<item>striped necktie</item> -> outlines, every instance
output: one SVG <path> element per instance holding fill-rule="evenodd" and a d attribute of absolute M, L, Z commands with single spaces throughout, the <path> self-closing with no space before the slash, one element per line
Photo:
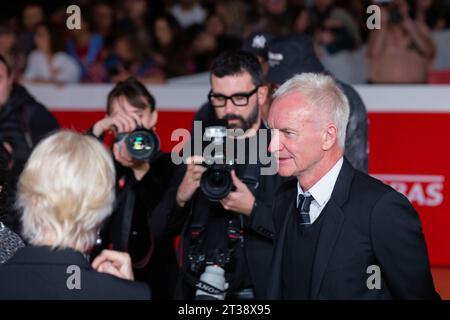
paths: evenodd
<path fill-rule="evenodd" d="M 300 217 L 300 224 L 306 226 L 310 225 L 311 223 L 309 211 L 310 211 L 310 206 L 312 202 L 314 199 L 312 195 L 307 195 L 299 194 L 298 199 L 298 205 L 297 210 L 299 211 Z"/>

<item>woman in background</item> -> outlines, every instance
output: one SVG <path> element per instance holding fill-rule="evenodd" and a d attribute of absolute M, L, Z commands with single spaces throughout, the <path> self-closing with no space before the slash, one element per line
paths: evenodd
<path fill-rule="evenodd" d="M 75 59 L 64 52 L 65 47 L 63 35 L 59 28 L 52 28 L 44 24 L 40 24 L 36 29 L 34 40 L 37 48 L 30 53 L 24 75 L 24 80 L 28 82 L 49 83 L 61 84 L 64 83 L 74 83 L 79 82 L 81 75 L 81 70 Z"/>

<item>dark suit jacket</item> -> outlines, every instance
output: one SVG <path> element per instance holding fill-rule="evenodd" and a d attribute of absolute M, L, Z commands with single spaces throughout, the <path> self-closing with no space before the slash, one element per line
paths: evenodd
<path fill-rule="evenodd" d="M 145 284 L 126 280 L 95 271 L 89 264 L 82 254 L 71 249 L 57 250 L 53 251 L 48 247 L 41 247 L 29 246 L 18 251 L 14 257 L 0 267 L 0 299 L 108 299 L 134 299 L 139 300 L 150 299 L 150 293 L 148 288 Z M 73 271 L 67 272 L 69 265 L 74 265 L 80 267 L 80 289 L 69 289 L 67 285 L 68 278 L 75 274 Z M 75 283 L 69 279 L 70 284 Z"/>
<path fill-rule="evenodd" d="M 311 294 L 311 299 L 438 299 L 439 295 L 435 291 L 429 265 L 428 255 L 419 217 L 413 207 L 405 197 L 390 187 L 375 179 L 354 169 L 349 162 L 345 159 L 330 199 L 321 214 L 325 214 L 313 264 Z M 282 299 L 281 277 L 283 254 L 288 217 L 288 213 L 292 212 L 297 192 L 297 181 L 293 180 L 284 184 L 280 187 L 274 200 L 273 213 L 276 236 L 268 294 L 269 299 Z M 378 265 L 381 271 L 381 288 L 368 290 L 367 282 L 373 271 L 368 273 L 367 268 L 371 265 Z M 290 275 L 282 275 L 288 279 Z"/>

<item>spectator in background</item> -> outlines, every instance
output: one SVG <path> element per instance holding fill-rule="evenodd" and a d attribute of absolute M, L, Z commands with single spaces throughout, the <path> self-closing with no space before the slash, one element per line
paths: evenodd
<path fill-rule="evenodd" d="M 312 35 L 313 33 L 313 28 L 310 14 L 308 9 L 302 6 L 298 7 L 297 7 L 294 14 L 294 18 L 293 23 L 291 29 L 293 33 L 300 34 Z"/>
<path fill-rule="evenodd" d="M 264 31 L 269 32 L 275 36 L 280 36 L 290 34 L 291 30 L 292 21 L 294 20 L 293 13 L 290 9 L 289 4 L 287 0 L 265 0 L 264 5 L 265 12 L 263 18 Z"/>
<path fill-rule="evenodd" d="M 26 61 L 26 56 L 24 51 L 18 46 L 16 34 L 13 28 L 10 24 L 6 23 L 7 24 L 0 25 L 0 53 L 6 60 L 13 70 L 15 71 L 14 76 L 19 77 L 22 73 L 25 67 Z"/>
<path fill-rule="evenodd" d="M 348 15 L 345 11 L 338 9 L 340 10 L 333 10 L 328 17 L 323 23 L 315 32 L 315 41 L 319 51 L 318 50 L 319 56 L 323 49 L 329 54 L 335 54 L 344 51 L 351 51 L 358 48 L 361 43 L 359 33 L 352 33 L 352 30 L 357 31 L 356 26 L 350 15 Z M 348 26 L 352 25 L 352 27 Z"/>
<path fill-rule="evenodd" d="M 136 40 L 133 35 L 125 34 L 117 36 L 114 42 L 112 54 L 105 60 L 105 65 L 108 75 L 110 81 L 116 82 L 123 81 L 132 76 L 137 78 L 144 83 L 163 83 L 165 80 L 164 74 L 157 64 L 155 60 L 149 57 L 145 54 L 140 46 L 136 45 Z"/>
<path fill-rule="evenodd" d="M 198 26 L 195 28 L 191 27 L 190 30 L 194 30 L 192 50 L 192 57 L 195 64 L 195 68 L 196 72 L 201 72 L 208 71 L 213 60 L 216 57 L 222 52 L 229 50 L 237 49 L 241 47 L 241 41 L 239 37 L 230 36 L 225 33 L 226 27 L 224 20 L 216 13 L 210 14 L 206 20 L 205 26 Z"/>
<path fill-rule="evenodd" d="M 106 1 L 102 1 L 94 4 L 92 11 L 92 16 L 96 18 L 93 21 L 93 31 L 98 34 L 104 39 L 105 45 L 107 47 L 111 45 L 113 35 L 114 19 L 114 11 L 112 6 Z"/>
<path fill-rule="evenodd" d="M 238 38 L 242 37 L 245 28 L 246 20 L 246 10 L 245 3 L 240 0 L 220 0 L 215 3 L 215 8 L 214 13 L 223 21 L 225 29 L 224 30 L 224 34 L 230 37 Z"/>
<path fill-rule="evenodd" d="M 0 143 L 0 265 L 4 263 L 12 257 L 17 250 L 24 246 L 22 239 L 16 234 L 9 229 L 3 222 L 4 216 L 4 212 L 6 204 L 7 180 L 7 176 L 9 173 L 9 163 L 10 159 L 9 155 L 4 146 Z"/>
<path fill-rule="evenodd" d="M 170 14 L 164 14 L 156 18 L 154 22 L 154 33 L 153 37 L 154 41 L 153 52 L 153 56 L 159 66 L 164 72 L 166 78 L 168 78 L 185 75 L 193 72 L 190 62 L 188 48 L 183 37 L 183 33 L 180 26 L 175 18 Z"/>
<path fill-rule="evenodd" d="M 430 31 L 426 25 L 419 20 L 413 21 L 409 14 L 409 6 L 405 0 L 396 0 L 395 2 L 381 6 L 381 29 L 371 31 L 368 46 L 369 70 L 369 82 L 374 83 L 425 83 L 436 51 Z"/>
<path fill-rule="evenodd" d="M 335 54 L 344 50 L 351 50 L 355 49 L 361 45 L 361 37 L 358 25 L 351 15 L 346 11 L 334 5 L 335 0 L 317 0 L 310 12 L 315 31 L 314 34 L 316 44 L 319 50 L 318 52 L 320 56 L 321 50 L 326 50 L 328 54 Z"/>
<path fill-rule="evenodd" d="M 6 59 L 0 56 L 0 140 L 5 148 L 8 152 L 12 162 L 9 177 L 9 182 L 8 205 L 9 225 L 14 225 L 16 217 L 11 206 L 14 199 L 16 181 L 22 170 L 34 146 L 45 136 L 59 127 L 57 121 L 51 113 L 41 104 L 34 99 L 24 87 L 19 84 L 14 82 L 14 71 L 7 62 Z"/>
<path fill-rule="evenodd" d="M 439 30 L 444 29 L 449 27 L 447 20 L 449 13 L 447 8 L 442 7 L 442 1 L 424 0 L 414 0 L 412 6 L 412 17 L 416 22 L 427 25 L 429 29 L 434 30 Z M 447 17 L 444 15 L 447 14 Z"/>
<path fill-rule="evenodd" d="M 132 34 L 136 39 L 141 51 L 146 55 L 150 55 L 152 47 L 151 45 L 153 40 L 151 32 L 154 21 L 158 13 L 161 12 L 159 1 L 133 0 L 123 0 L 123 13 L 119 9 L 118 14 L 119 18 L 115 29 L 120 31 L 122 33 Z M 123 14 L 125 16 L 120 17 Z"/>
<path fill-rule="evenodd" d="M 106 250 L 94 260 L 91 268 L 87 256 L 94 244 L 99 229 L 103 221 L 110 215 L 115 198 L 114 193 L 115 170 L 111 157 L 102 145 L 94 138 L 68 131 L 61 131 L 44 139 L 33 152 L 19 180 L 18 189 L 17 206 L 21 209 L 23 235 L 30 245 L 20 250 L 5 264 L 0 267 L 0 299 L 150 299 L 150 294 L 146 285 L 132 282 L 134 278 L 128 254 L 110 250 Z M 68 273 L 72 265 L 78 266 L 81 279 L 81 290 L 74 290 L 69 286 Z"/>
<path fill-rule="evenodd" d="M 183 29 L 187 28 L 192 25 L 197 24 L 203 24 L 207 15 L 206 10 L 195 0 L 178 0 L 176 4 L 175 4 L 170 8 L 170 12 L 175 18 Z"/>
<path fill-rule="evenodd" d="M 36 27 L 35 39 L 36 49 L 29 54 L 26 70 L 22 79 L 29 82 L 61 84 L 68 83 L 77 83 L 80 79 L 81 71 L 79 66 L 73 58 L 64 52 L 65 48 L 64 37 L 61 28 L 53 27 L 43 24 L 41 24 Z"/>
<path fill-rule="evenodd" d="M 70 36 L 67 42 L 67 51 L 78 63 L 81 69 L 81 80 L 88 82 L 100 82 L 105 77 L 102 67 L 104 58 L 103 45 L 103 40 L 102 36 L 91 31 L 91 25 L 83 13 L 81 16 L 81 28 L 72 30 L 70 32 Z"/>
<path fill-rule="evenodd" d="M 29 4 L 23 9 L 22 14 L 22 30 L 19 36 L 19 45 L 22 50 L 28 55 L 35 47 L 34 39 L 34 35 L 36 26 L 44 22 L 45 22 L 45 15 L 43 10 L 41 6 L 37 4 Z"/>

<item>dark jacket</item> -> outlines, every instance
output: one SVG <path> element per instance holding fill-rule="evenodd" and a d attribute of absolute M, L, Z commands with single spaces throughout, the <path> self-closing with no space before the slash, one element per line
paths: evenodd
<path fill-rule="evenodd" d="M 430 270 L 428 255 L 420 220 L 416 211 L 405 197 L 390 187 L 375 179 L 354 169 L 349 162 L 345 159 L 329 201 L 321 213 L 324 219 L 312 267 L 311 299 L 438 299 L 439 296 L 435 290 Z M 268 299 L 280 299 L 282 295 L 282 279 L 289 281 L 289 275 L 281 273 L 283 261 L 283 247 L 286 242 L 286 232 L 289 215 L 293 210 L 297 194 L 297 180 L 293 180 L 280 186 L 274 201 L 273 213 L 276 235 L 274 256 L 270 273 L 270 281 Z M 367 283 L 373 271 L 368 272 L 368 266 L 377 265 L 381 272 L 381 288 L 369 290 Z"/>
<path fill-rule="evenodd" d="M 258 175 L 258 188 L 251 189 L 256 199 L 256 203 L 250 216 L 235 214 L 238 218 L 242 217 L 243 221 L 244 233 L 243 256 L 245 261 L 241 261 L 249 276 L 245 279 L 234 279 L 243 283 L 247 282 L 253 287 L 256 298 L 262 298 L 266 295 L 267 280 L 273 248 L 274 228 L 271 215 L 271 207 L 274 191 L 282 181 L 282 177 L 276 175 Z M 185 298 L 192 299 L 195 289 L 184 279 L 183 272 L 188 270 L 190 265 L 188 257 L 190 247 L 192 243 L 190 228 L 200 215 L 214 215 L 216 224 L 222 214 L 224 222 L 233 212 L 225 210 L 219 203 L 212 203 L 207 200 L 199 188 L 191 200 L 182 208 L 177 205 L 176 198 L 177 189 L 183 178 L 186 170 L 186 165 L 179 165 L 177 169 L 169 191 L 154 212 L 160 216 L 165 217 L 157 220 L 165 223 L 164 230 L 182 230 L 182 236 L 179 247 L 179 263 L 183 271 L 179 278 L 175 298 L 180 299 Z M 217 234 L 226 234 L 225 230 L 212 229 L 209 219 L 205 227 L 205 237 L 209 239 L 217 237 Z M 231 283 L 230 288 L 235 284 Z"/>
<path fill-rule="evenodd" d="M 137 181 L 131 169 L 122 166 L 116 162 L 117 182 L 117 197 L 114 212 L 105 224 L 102 233 L 102 246 L 95 251 L 106 247 L 121 251 L 128 252 L 131 256 L 136 280 L 145 281 L 151 286 L 153 299 L 168 299 L 172 297 L 177 273 L 177 268 L 174 244 L 173 240 L 174 234 L 164 232 L 164 230 L 159 229 L 160 223 L 156 221 L 159 217 L 153 217 L 152 212 L 167 191 L 170 179 L 173 173 L 174 167 L 170 158 L 170 154 L 159 152 L 150 160 L 150 169 L 141 180 Z"/>
<path fill-rule="evenodd" d="M 18 251 L 14 257 L 0 267 L 0 299 L 80 299 L 86 300 L 95 299 L 120 299 L 143 300 L 150 299 L 150 293 L 146 284 L 121 279 L 108 274 L 101 273 L 94 270 L 84 256 L 79 252 L 69 249 L 52 250 L 48 247 L 29 246 Z M 72 277 L 78 272 L 67 268 L 71 266 L 80 267 L 79 279 L 80 289 L 71 287 L 77 282 Z"/>
<path fill-rule="evenodd" d="M 4 105 L 0 107 L 0 141 L 6 142 L 10 143 L 13 149 L 14 169 L 15 176 L 18 176 L 22 170 L 24 165 L 34 146 L 44 137 L 51 132 L 57 130 L 59 127 L 57 120 L 45 107 L 34 99 L 24 87 L 18 84 L 14 84 L 11 91 L 9 98 Z"/>
<path fill-rule="evenodd" d="M 6 103 L 0 107 L 0 143 L 5 142 L 9 143 L 13 150 L 12 158 L 14 162 L 8 183 L 9 187 L 8 206 L 11 207 L 15 193 L 15 186 L 18 178 L 32 150 L 40 140 L 53 131 L 57 130 L 59 127 L 58 123 L 54 116 L 41 104 L 34 99 L 24 87 L 18 84 L 14 84 L 9 97 Z M 13 211 L 8 209 L 8 219 L 7 223 L 14 226 L 16 223 Z"/>

